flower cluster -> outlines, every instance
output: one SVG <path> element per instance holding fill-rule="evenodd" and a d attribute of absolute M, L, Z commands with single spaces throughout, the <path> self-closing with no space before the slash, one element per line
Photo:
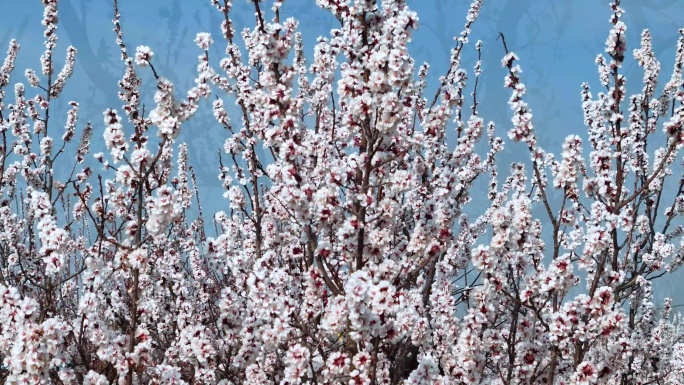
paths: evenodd
<path fill-rule="evenodd" d="M 55 105 L 75 67 L 76 49 L 67 48 L 65 67 L 54 77 L 52 59 L 57 40 L 57 0 L 44 0 L 45 51 L 41 57 L 41 71 L 25 70 L 28 91 L 21 82 L 13 86 L 14 101 L 4 101 L 20 45 L 12 40 L 0 76 L 0 382 L 47 384 L 381 384 L 679 384 L 684 373 L 684 334 L 669 298 L 660 310 L 652 281 L 684 264 L 684 190 L 676 163 L 684 142 L 684 32 L 680 31 L 673 74 L 660 95 L 657 82 L 660 71 L 648 30 L 632 56 L 644 71 L 642 92 L 629 96 L 621 64 L 627 61 L 626 31 L 619 0 L 613 1 L 605 56 L 596 57 L 601 91 L 594 96 L 587 82 L 580 95 L 587 135 L 568 135 L 557 158 L 540 147 L 521 74 L 523 62 L 504 42 L 504 86 L 511 91 L 512 126 L 507 136 L 528 151 L 531 162 L 516 163 L 501 171 L 498 156 L 505 146 L 494 122 L 487 122 L 478 112 L 477 88 L 484 69 L 479 59 L 474 68 L 474 83 L 461 63 L 465 50 L 482 51 L 482 41 L 470 47 L 469 38 L 484 2 L 473 0 L 451 55 L 450 65 L 431 100 L 426 95 L 429 64 L 417 66 L 409 51 L 412 31 L 418 27 L 418 15 L 402 0 L 316 0 L 341 23 L 315 45 L 309 64 L 297 20 L 281 18 L 287 3 L 274 0 L 270 12 L 253 0 L 255 25 L 242 31 L 243 46 L 236 42 L 231 1 L 210 0 L 222 19 L 221 32 L 227 44 L 224 58 L 209 57 L 213 36 L 201 31 L 194 40 L 200 51 L 194 83 L 182 98 L 156 65 L 152 48 L 142 45 L 129 54 L 115 0 L 114 29 L 124 68 L 119 87 L 120 107 L 107 108 L 99 125 L 79 122 L 80 103 L 69 100 L 62 134 L 55 135 Z M 226 210 L 205 217 L 189 147 L 181 142 L 185 123 L 201 108 L 209 108 L 227 136 L 217 162 Z M 141 106 L 143 77 L 137 71 L 149 71 L 155 80 L 154 107 L 149 111 Z M 92 135 L 102 135 L 107 152 L 93 155 L 105 167 L 95 171 L 88 161 Z M 67 145 L 79 136 L 70 173 L 60 172 Z"/>

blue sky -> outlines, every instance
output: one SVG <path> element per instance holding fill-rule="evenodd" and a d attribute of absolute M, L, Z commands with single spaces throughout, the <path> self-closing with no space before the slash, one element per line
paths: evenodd
<path fill-rule="evenodd" d="M 509 128 L 508 92 L 503 87 L 504 70 L 499 66 L 504 49 L 496 39 L 499 32 L 504 32 L 509 49 L 520 55 L 524 81 L 528 88 L 527 101 L 532 109 L 541 145 L 549 151 L 558 152 L 563 138 L 572 133 L 584 136 L 579 92 L 581 82 L 588 82 L 598 91 L 598 78 L 594 58 L 602 52 L 609 28 L 610 9 L 607 0 L 485 0 L 481 15 L 473 27 L 471 42 L 483 40 L 483 74 L 479 91 L 480 115 L 497 123 L 500 136 Z M 73 44 L 79 51 L 75 75 L 67 85 L 60 103 L 63 121 L 67 102 L 73 98 L 81 103 L 81 121 L 93 120 L 96 138 L 102 138 L 102 112 L 107 108 L 120 108 L 121 103 L 116 97 L 116 83 L 123 72 L 111 25 L 113 12 L 111 0 L 61 0 L 59 8 L 60 19 L 58 49 L 58 62 L 62 61 L 67 44 Z M 215 40 L 219 40 L 220 17 L 207 0 L 119 0 L 126 43 L 130 49 L 144 43 L 155 51 L 155 64 L 161 73 L 173 81 L 182 94 L 190 87 L 194 75 L 198 50 L 193 41 L 196 32 L 211 32 Z M 642 73 L 631 58 L 631 50 L 637 47 L 642 29 L 651 28 L 656 54 L 662 65 L 661 84 L 666 82 L 671 73 L 678 28 L 684 28 L 684 3 L 680 0 L 625 0 L 621 3 L 626 10 L 624 18 L 628 28 L 628 59 L 624 67 L 629 89 L 640 90 Z M 431 62 L 432 91 L 439 76 L 445 72 L 454 36 L 462 30 L 470 0 L 407 0 L 409 6 L 419 13 L 420 25 L 411 48 L 417 62 Z M 204 108 L 198 119 L 186 125 L 180 140 L 188 141 L 192 164 L 196 167 L 202 188 L 205 209 L 211 212 L 225 208 L 219 182 L 216 178 L 216 151 L 222 147 L 224 132 L 213 120 L 210 109 Z M 16 38 L 22 45 L 13 81 L 24 81 L 23 72 L 27 66 L 38 69 L 42 47 L 41 2 L 3 0 L 5 12 L 0 13 L 0 49 L 5 51 L 10 38 Z M 298 17 L 309 59 L 317 36 L 326 34 L 337 21 L 315 6 L 314 0 L 287 0 L 283 7 L 283 15 Z M 233 18 L 238 30 L 253 24 L 253 7 L 245 0 L 234 0 Z M 505 157 L 511 161 L 527 159 L 523 147 L 509 144 Z M 475 62 L 475 52 L 472 46 L 465 53 L 463 64 L 470 72 Z M 684 291 L 669 285 L 663 286 L 662 295 L 675 295 Z M 210 53 L 215 61 L 221 55 L 224 45 L 219 41 Z M 153 94 L 154 86 L 148 75 L 146 86 L 148 101 Z M 101 151 L 102 145 L 94 144 L 94 151 Z"/>

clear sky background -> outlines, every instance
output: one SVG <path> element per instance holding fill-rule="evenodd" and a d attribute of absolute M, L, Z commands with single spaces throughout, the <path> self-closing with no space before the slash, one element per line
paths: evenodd
<path fill-rule="evenodd" d="M 519 54 L 524 83 L 528 86 L 527 101 L 532 109 L 540 143 L 548 151 L 558 153 L 563 139 L 570 134 L 586 135 L 581 111 L 580 84 L 588 81 L 594 94 L 600 89 L 594 58 L 603 52 L 610 25 L 608 19 L 611 13 L 608 0 L 485 0 L 480 17 L 474 25 L 469 48 L 464 51 L 463 65 L 471 74 L 475 59 L 474 41 L 483 40 L 483 73 L 478 94 L 480 116 L 497 123 L 499 136 L 504 136 L 510 125 L 509 92 L 503 88 L 504 69 L 499 65 L 504 51 L 497 37 L 499 32 L 504 32 L 509 49 Z M 79 130 L 88 119 L 95 124 L 93 152 L 102 151 L 102 112 L 107 108 L 120 109 L 121 103 L 116 96 L 117 82 L 124 72 L 112 27 L 113 8 L 111 0 L 61 0 L 59 4 L 60 19 L 57 62 L 62 63 L 67 44 L 74 45 L 78 50 L 76 71 L 57 104 L 58 117 L 63 123 L 69 99 L 81 103 Z M 193 40 L 197 32 L 211 32 L 215 42 L 210 53 L 214 66 L 223 55 L 225 46 L 220 39 L 221 16 L 211 5 L 209 0 L 119 0 L 125 42 L 131 52 L 139 45 L 149 45 L 155 53 L 154 63 L 160 74 L 172 80 L 181 96 L 192 86 L 199 51 Z M 630 54 L 638 47 L 641 29 L 651 29 L 655 52 L 661 63 L 661 88 L 671 75 L 679 27 L 684 29 L 684 0 L 625 0 L 621 3 L 626 12 L 623 19 L 627 23 L 628 53 L 623 72 L 627 77 L 628 91 L 640 91 L 642 73 Z M 419 13 L 420 23 L 411 48 L 417 63 L 431 63 L 430 96 L 435 92 L 438 76 L 445 73 L 454 36 L 462 31 L 470 0 L 407 0 L 410 7 Z M 189 143 L 191 162 L 198 174 L 205 212 L 211 213 L 227 208 L 217 176 L 217 151 L 222 148 L 226 132 L 213 120 L 209 102 L 205 102 L 197 117 L 185 125 L 179 140 Z M 11 38 L 17 39 L 22 46 L 12 82 L 24 81 L 23 72 L 28 67 L 40 70 L 39 57 L 43 50 L 42 7 L 39 1 L 0 0 L 0 49 L 4 52 Z M 314 0 L 286 0 L 282 9 L 285 17 L 292 16 L 300 20 L 307 58 L 311 59 L 316 38 L 337 26 L 336 20 L 315 5 Z M 235 0 L 232 17 L 238 31 L 254 23 L 253 6 L 245 0 Z M 673 277 L 658 285 L 658 294 L 676 297 L 675 304 L 684 303 L 684 283 Z M 525 161 L 528 157 L 524 147 L 509 143 L 504 159 L 510 161 Z M 155 86 L 147 69 L 139 72 L 146 75 L 145 100 L 151 101 Z M 11 87 L 7 96 L 12 99 Z"/>

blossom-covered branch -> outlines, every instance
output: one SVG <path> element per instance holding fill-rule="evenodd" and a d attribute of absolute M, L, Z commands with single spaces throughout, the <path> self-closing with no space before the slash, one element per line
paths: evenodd
<path fill-rule="evenodd" d="M 55 75 L 53 53 L 57 47 L 58 1 L 43 0 L 45 48 L 39 70 L 24 71 L 30 89 L 17 82 L 12 103 L 4 101 L 20 44 L 12 40 L 0 72 L 0 376 L 7 384 L 465 384 L 679 384 L 684 375 L 684 340 L 670 300 L 657 312 L 652 280 L 677 270 L 684 260 L 684 178 L 674 170 L 684 142 L 684 31 L 680 32 L 672 77 L 658 94 L 659 67 L 648 30 L 631 56 L 644 71 L 642 92 L 628 96 L 622 66 L 630 60 L 620 0 L 612 1 L 606 55 L 597 56 L 599 93 L 583 83 L 580 95 L 587 135 L 568 135 L 558 157 L 541 148 L 522 74 L 525 62 L 501 34 L 504 86 L 511 91 L 510 145 L 530 154 L 502 171 L 498 157 L 505 144 L 494 122 L 486 122 L 478 109 L 482 42 L 468 42 L 484 2 L 473 0 L 435 95 L 427 98 L 429 63 L 416 64 L 408 48 L 419 17 L 403 0 L 316 0 L 317 5 L 333 14 L 340 24 L 308 50 L 294 18 L 282 18 L 283 1 L 253 1 L 255 25 L 236 33 L 231 0 L 210 0 L 222 18 L 223 59 L 210 57 L 209 48 L 220 38 L 200 31 L 194 40 L 200 51 L 194 85 L 181 97 L 156 63 L 153 47 L 141 45 L 129 53 L 116 0 L 114 5 L 114 33 L 123 64 L 118 96 L 122 104 L 105 109 L 100 122 L 80 122 L 78 101 L 70 101 L 63 129 L 51 116 L 51 104 L 64 93 L 78 57 L 75 47 L 67 48 L 65 66 Z M 181 142 L 183 126 L 201 108 L 211 108 L 217 124 L 227 129 L 216 166 L 224 191 L 225 209 L 205 219 L 187 145 Z M 141 71 L 149 71 L 156 85 L 152 107 L 144 105 Z M 89 154 L 93 135 L 103 138 L 107 153 Z M 471 75 L 462 62 L 467 49 L 479 54 Z M 487 183 L 486 206 L 472 201 L 481 183 Z M 75 159 L 66 173 L 52 167 L 72 155 Z M 213 219 L 216 236 L 206 236 Z"/>

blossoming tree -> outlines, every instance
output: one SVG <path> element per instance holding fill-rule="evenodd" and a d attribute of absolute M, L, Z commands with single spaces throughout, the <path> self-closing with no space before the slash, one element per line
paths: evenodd
<path fill-rule="evenodd" d="M 171 82 L 155 69 L 153 51 L 147 46 L 127 49 L 115 0 L 114 31 L 126 72 L 119 84 L 121 106 L 104 111 L 104 122 L 79 123 L 77 102 L 71 102 L 66 123 L 51 120 L 51 108 L 73 71 L 78 51 L 69 46 L 62 70 L 55 72 L 58 0 L 42 0 L 45 44 L 40 71 L 24 71 L 29 87 L 15 83 L 13 100 L 5 95 L 20 45 L 13 40 L 0 71 L 0 378 L 8 384 L 684 384 L 684 340 L 668 299 L 662 312 L 655 311 L 651 280 L 677 269 L 684 260 L 684 178 L 675 171 L 684 139 L 684 30 L 680 30 L 673 74 L 660 91 L 657 84 L 660 68 L 647 30 L 632 55 L 644 71 L 642 92 L 628 97 L 621 68 L 628 55 L 620 0 L 614 0 L 605 56 L 597 56 L 601 90 L 595 97 L 584 83 L 581 94 L 587 137 L 569 136 L 557 158 L 539 147 L 517 57 L 503 42 L 505 80 L 513 116 L 507 138 L 530 156 L 502 171 L 496 160 L 505 145 L 496 127 L 478 115 L 477 86 L 482 70 L 478 60 L 470 77 L 460 61 L 464 50 L 481 50 L 481 42 L 469 45 L 469 35 L 483 2 L 473 1 L 435 96 L 425 95 L 428 64 L 417 66 L 406 48 L 419 19 L 403 0 L 316 0 L 339 20 L 339 27 L 318 41 L 308 64 L 296 19 L 281 20 L 279 0 L 268 10 L 261 1 L 253 2 L 256 25 L 242 32 L 243 52 L 233 26 L 230 0 L 210 0 L 221 15 L 226 56 L 219 61 L 209 57 L 210 34 L 200 32 L 195 40 L 200 49 L 195 86 L 179 99 Z M 177 141 L 182 126 L 213 93 L 213 116 L 229 132 L 217 168 L 225 190 L 226 210 L 213 215 L 217 236 L 210 239 L 186 145 Z M 156 80 L 155 105 L 147 110 L 142 103 L 140 71 L 150 71 Z M 478 180 L 485 182 L 488 207 L 473 207 L 465 213 Z M 102 134 L 108 153 L 95 154 L 93 167 L 90 140 Z M 74 155 L 72 171 L 61 177 L 52 166 Z"/>

